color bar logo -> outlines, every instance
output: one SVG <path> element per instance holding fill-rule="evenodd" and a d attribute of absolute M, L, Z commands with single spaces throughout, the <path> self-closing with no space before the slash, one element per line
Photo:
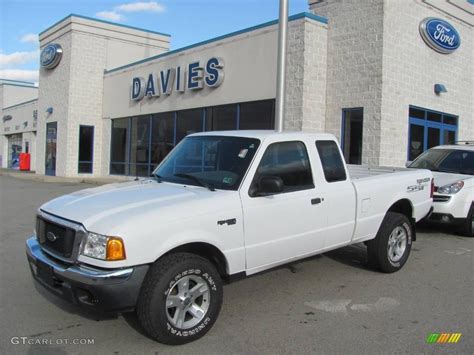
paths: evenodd
<path fill-rule="evenodd" d="M 462 333 L 432 333 L 427 336 L 426 341 L 428 344 L 432 344 L 436 343 L 440 344 L 449 343 L 458 343 L 462 335 Z"/>

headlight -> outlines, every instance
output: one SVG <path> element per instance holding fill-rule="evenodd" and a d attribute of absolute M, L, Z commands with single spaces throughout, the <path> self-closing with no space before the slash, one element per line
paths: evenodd
<path fill-rule="evenodd" d="M 124 244 L 121 238 L 115 237 L 111 237 L 89 232 L 85 238 L 82 242 L 81 247 L 81 253 L 82 255 L 98 259 L 110 261 L 123 260 L 126 258 Z"/>
<path fill-rule="evenodd" d="M 457 182 L 443 186 L 438 188 L 437 192 L 441 194 L 455 194 L 459 192 L 463 187 L 464 186 L 464 182 L 462 181 L 457 181 Z"/>

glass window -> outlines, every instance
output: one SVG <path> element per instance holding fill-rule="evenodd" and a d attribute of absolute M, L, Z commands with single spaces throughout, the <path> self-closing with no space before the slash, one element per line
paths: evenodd
<path fill-rule="evenodd" d="M 284 186 L 283 193 L 315 188 L 314 187 L 310 164 L 306 148 L 303 142 L 285 142 L 272 144 L 268 147 L 263 156 L 254 178 L 253 185 L 258 184 L 260 179 L 265 176 L 275 176 L 281 178 Z"/>
<path fill-rule="evenodd" d="M 357 109 L 343 109 L 343 131 L 342 144 L 344 156 L 347 163 L 352 164 L 361 164 L 362 162 L 363 127 L 363 111 L 362 107 Z"/>
<path fill-rule="evenodd" d="M 440 145 L 440 129 L 436 128 L 433 128 L 429 127 L 428 130 L 427 149 Z"/>
<path fill-rule="evenodd" d="M 177 112 L 176 135 L 176 144 L 180 142 L 187 135 L 203 131 L 203 109 L 194 109 L 192 110 L 186 110 Z"/>
<path fill-rule="evenodd" d="M 239 129 L 244 130 L 274 129 L 274 106 L 275 100 L 265 100 L 263 101 L 249 102 L 240 104 L 240 112 Z"/>
<path fill-rule="evenodd" d="M 457 125 L 457 118 L 456 116 L 444 115 L 443 120 L 444 123 L 446 124 L 453 125 Z"/>
<path fill-rule="evenodd" d="M 344 165 L 337 144 L 333 141 L 317 141 L 316 145 L 323 169 L 326 181 L 331 183 L 332 182 L 342 181 L 346 180 L 346 173 Z"/>
<path fill-rule="evenodd" d="M 442 117 L 440 113 L 430 112 L 428 110 L 427 115 L 427 120 L 436 122 L 440 122 L 442 121 Z"/>
<path fill-rule="evenodd" d="M 410 130 L 409 153 L 409 160 L 412 161 L 416 158 L 423 152 L 424 148 L 423 144 L 424 140 L 424 127 L 419 125 L 411 124 L 410 126 Z"/>
<path fill-rule="evenodd" d="M 425 111 L 423 110 L 418 109 L 411 107 L 409 109 L 409 116 L 413 118 L 424 119 L 425 119 Z"/>
<path fill-rule="evenodd" d="M 195 186 L 204 185 L 210 186 L 218 189 L 233 190 L 237 190 L 260 143 L 257 139 L 234 137 L 212 136 L 200 136 L 198 137 L 187 137 L 179 144 L 154 173 L 159 176 L 162 180 L 166 181 Z"/>
<path fill-rule="evenodd" d="M 206 109 L 206 131 L 212 131 L 233 130 L 237 129 L 237 105 L 227 105 L 211 107 Z"/>
<path fill-rule="evenodd" d="M 455 131 L 448 130 L 444 130 L 444 144 L 455 144 L 456 140 L 456 135 Z"/>
<path fill-rule="evenodd" d="M 130 175 L 143 176 L 149 176 L 148 169 L 150 153 L 149 151 L 150 133 L 150 116 L 143 116 L 139 117 L 131 118 L 130 135 L 131 136 L 130 143 Z"/>
<path fill-rule="evenodd" d="M 128 159 L 127 155 L 128 149 L 128 134 L 129 118 L 124 118 L 122 119 L 116 119 L 112 120 L 111 148 L 111 162 L 126 162 Z"/>
<path fill-rule="evenodd" d="M 93 156 L 94 126 L 79 126 L 79 152 L 78 173 L 92 173 L 93 167 Z"/>
<path fill-rule="evenodd" d="M 409 166 L 413 168 L 429 169 L 434 171 L 474 175 L 474 152 L 461 150 L 445 149 L 432 149 L 425 152 Z"/>
<path fill-rule="evenodd" d="M 151 153 L 151 162 L 152 166 L 158 165 L 168 154 L 172 150 L 174 146 L 174 113 L 172 112 L 166 113 L 156 114 L 152 116 L 152 130 Z"/>

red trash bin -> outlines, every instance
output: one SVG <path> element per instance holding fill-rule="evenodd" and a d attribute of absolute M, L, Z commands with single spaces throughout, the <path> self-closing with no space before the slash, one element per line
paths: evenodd
<path fill-rule="evenodd" d="M 19 158 L 19 170 L 24 171 L 29 171 L 30 169 L 30 154 L 28 153 L 20 153 Z"/>

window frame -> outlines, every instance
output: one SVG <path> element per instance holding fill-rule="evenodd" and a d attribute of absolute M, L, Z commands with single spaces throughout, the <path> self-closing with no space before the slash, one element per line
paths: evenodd
<path fill-rule="evenodd" d="M 290 141 L 282 141 L 270 143 L 265 149 L 265 150 L 261 156 L 258 166 L 256 168 L 248 189 L 247 194 L 251 198 L 263 197 L 261 196 L 255 196 L 251 193 L 253 188 L 257 181 L 258 171 L 265 155 L 269 149 L 273 146 L 278 144 L 293 143 L 298 143 L 302 144 L 305 152 L 308 163 L 308 168 L 311 178 L 311 185 L 304 185 L 307 187 L 302 188 L 287 190 L 277 193 L 266 195 L 267 196 L 272 196 L 298 192 L 302 191 L 311 190 L 315 188 L 315 183 L 314 176 L 310 156 L 308 152 L 308 148 L 305 142 L 300 140 L 292 140 Z"/>
<path fill-rule="evenodd" d="M 78 164 L 77 168 L 78 174 L 93 174 L 94 162 L 94 153 L 95 131 L 95 126 L 93 125 L 79 125 L 79 129 L 78 150 Z M 92 128 L 91 150 L 91 160 L 89 161 L 82 161 L 80 160 L 81 138 L 81 129 L 84 128 Z M 90 164 L 90 172 L 81 172 L 80 169 L 80 164 Z"/>

